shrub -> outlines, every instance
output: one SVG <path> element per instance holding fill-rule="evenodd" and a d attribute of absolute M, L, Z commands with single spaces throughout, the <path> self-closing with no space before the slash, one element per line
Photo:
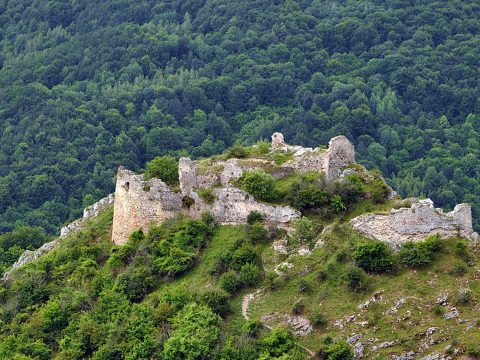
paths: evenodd
<path fill-rule="evenodd" d="M 290 198 L 291 205 L 298 209 L 302 211 L 310 209 L 317 209 L 329 203 L 330 197 L 327 191 L 317 186 L 312 184 L 313 185 L 308 185 L 304 188 L 300 188 L 300 186 L 292 186 L 292 192 Z"/>
<path fill-rule="evenodd" d="M 365 290 L 368 288 L 370 280 L 367 274 L 361 269 L 357 267 L 350 267 L 346 272 L 345 277 L 347 286 L 352 290 L 356 292 L 359 291 Z"/>
<path fill-rule="evenodd" d="M 216 197 L 214 194 L 212 189 L 208 188 L 202 188 L 198 190 L 198 194 L 201 199 L 207 204 L 211 204 L 215 201 Z"/>
<path fill-rule="evenodd" d="M 403 244 L 400 253 L 400 258 L 403 263 L 407 266 L 415 268 L 421 268 L 427 266 L 433 259 L 435 252 L 439 247 L 439 240 L 438 236 L 432 236 L 423 241 L 415 242 L 410 241 Z"/>
<path fill-rule="evenodd" d="M 259 321 L 249 320 L 248 319 L 242 327 L 243 332 L 249 337 L 254 338 L 256 338 L 259 334 L 262 328 L 262 323 Z"/>
<path fill-rule="evenodd" d="M 218 282 L 219 287 L 227 292 L 227 293 L 232 294 L 236 292 L 239 288 L 240 286 L 240 282 L 238 274 L 234 271 L 230 270 L 221 275 Z"/>
<path fill-rule="evenodd" d="M 243 146 L 238 142 L 236 142 L 227 150 L 227 154 L 228 158 L 244 158 L 248 156 L 249 155 L 248 150 L 248 149 Z"/>
<path fill-rule="evenodd" d="M 303 312 L 305 308 L 305 304 L 303 299 L 301 298 L 297 300 L 296 300 L 292 307 L 292 313 L 297 315 L 302 313 Z"/>
<path fill-rule="evenodd" d="M 455 242 L 454 247 L 455 254 L 462 259 L 466 261 L 470 261 L 471 259 L 471 255 L 469 251 L 468 246 L 464 241 L 460 240 L 459 240 Z"/>
<path fill-rule="evenodd" d="M 364 242 L 358 245 L 353 253 L 353 257 L 355 260 L 357 265 L 363 269 L 368 271 L 379 272 L 387 272 L 392 270 L 394 264 L 393 257 L 390 250 L 387 245 L 382 242 L 378 241 L 367 241 L 369 242 Z"/>
<path fill-rule="evenodd" d="M 319 352 L 317 357 L 320 359 L 329 360 L 349 360 L 353 359 L 353 352 L 351 346 L 344 340 L 340 340 L 333 343 L 324 345 Z"/>
<path fill-rule="evenodd" d="M 451 270 L 450 268 L 449 274 L 455 276 L 462 276 L 466 274 L 468 270 L 467 266 L 464 262 L 460 260 L 456 260 L 453 264 Z"/>
<path fill-rule="evenodd" d="M 291 235 L 291 239 L 297 244 L 308 245 L 314 240 L 315 234 L 312 221 L 305 217 L 301 217 L 301 218 L 293 220 L 293 230 Z"/>
<path fill-rule="evenodd" d="M 157 157 L 146 164 L 145 179 L 158 178 L 165 182 L 168 186 L 174 186 L 178 185 L 179 180 L 178 169 L 178 163 L 176 159 L 172 157 L 166 156 Z"/>
<path fill-rule="evenodd" d="M 300 278 L 297 283 L 298 289 L 301 292 L 305 292 L 307 293 L 311 291 L 311 286 L 310 282 L 303 278 Z"/>
<path fill-rule="evenodd" d="M 330 203 L 332 210 L 336 213 L 342 212 L 342 211 L 346 210 L 346 207 L 342 199 L 339 195 L 334 195 L 331 199 Z"/>
<path fill-rule="evenodd" d="M 256 198 L 260 200 L 266 201 L 270 201 L 275 200 L 278 196 L 278 192 L 275 186 L 275 181 L 273 177 L 262 170 L 256 170 L 244 172 L 240 180 L 244 187 L 246 191 L 252 195 Z"/>
<path fill-rule="evenodd" d="M 278 327 L 272 330 L 271 333 L 262 339 L 262 346 L 265 352 L 269 355 L 273 357 L 278 357 L 289 352 L 295 345 L 293 336 L 291 332 L 284 328 Z"/>
<path fill-rule="evenodd" d="M 309 320 L 313 326 L 318 327 L 322 327 L 326 325 L 327 323 L 327 319 L 326 321 L 324 314 L 318 311 L 314 311 L 309 317 Z"/>
<path fill-rule="evenodd" d="M 209 289 L 200 294 L 200 298 L 203 303 L 211 308 L 213 312 L 218 314 L 223 317 L 228 314 L 230 310 L 230 306 L 228 302 L 229 296 L 227 292 L 223 290 L 219 289 Z"/>
<path fill-rule="evenodd" d="M 250 245 L 246 244 L 233 251 L 231 258 L 231 262 L 229 266 L 230 268 L 235 270 L 240 271 L 243 265 L 250 263 L 251 264 L 256 264 L 259 260 L 259 256 L 255 248 Z"/>
<path fill-rule="evenodd" d="M 316 276 L 317 280 L 320 282 L 322 282 L 326 280 L 328 276 L 328 274 L 326 270 L 321 269 L 317 271 Z"/>
<path fill-rule="evenodd" d="M 195 359 L 208 358 L 211 354 L 211 349 L 215 347 L 220 337 L 220 327 L 221 321 L 220 317 L 212 312 L 210 308 L 204 305 L 189 304 L 176 316 L 173 323 L 174 329 L 169 339 L 165 341 L 162 359 L 170 360 L 181 359 Z"/>
<path fill-rule="evenodd" d="M 266 228 L 260 223 L 255 223 L 253 224 L 248 226 L 247 231 L 247 239 L 253 244 L 258 244 L 264 242 L 267 238 L 268 240 L 268 232 Z"/>
<path fill-rule="evenodd" d="M 279 275 L 275 272 L 274 271 L 270 271 L 265 274 L 265 285 L 267 289 L 274 290 L 278 288 L 280 286 L 281 282 Z"/>
<path fill-rule="evenodd" d="M 201 220 L 208 228 L 212 228 L 215 224 L 215 220 L 212 214 L 208 212 L 203 212 L 201 215 Z"/>
<path fill-rule="evenodd" d="M 240 279 L 243 284 L 247 286 L 251 286 L 255 285 L 258 281 L 260 276 L 260 271 L 259 267 L 253 264 L 249 263 L 242 265 L 240 272 Z"/>
<path fill-rule="evenodd" d="M 459 305 L 465 305 L 469 304 L 472 300 L 472 292 L 469 290 L 463 290 L 459 292 L 456 298 L 456 303 Z"/>
<path fill-rule="evenodd" d="M 248 215 L 246 220 L 249 225 L 252 225 L 263 220 L 263 214 L 257 211 L 251 211 Z"/>

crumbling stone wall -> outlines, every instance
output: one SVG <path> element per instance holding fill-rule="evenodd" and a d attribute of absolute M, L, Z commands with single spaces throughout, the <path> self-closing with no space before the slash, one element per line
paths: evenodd
<path fill-rule="evenodd" d="M 416 241 L 421 240 L 431 235 L 439 234 L 443 237 L 448 237 L 461 236 L 474 241 L 478 239 L 478 234 L 473 231 L 471 209 L 468 204 L 459 204 L 450 213 L 444 213 L 442 209 L 435 209 L 433 202 L 429 199 L 424 199 L 413 203 L 410 208 L 391 209 L 390 214 L 367 214 L 359 216 L 351 220 L 350 223 L 354 228 L 368 237 L 377 239 L 388 243 L 397 248 L 403 243 L 407 241 Z"/>
<path fill-rule="evenodd" d="M 276 133 L 272 136 L 272 149 L 275 142 L 275 149 L 278 149 L 293 152 L 293 159 L 285 163 L 282 167 L 292 168 L 298 171 L 317 171 L 325 173 L 327 181 L 333 181 L 339 177 L 346 166 L 355 163 L 355 153 L 353 144 L 344 136 L 339 136 L 332 138 L 329 142 L 328 149 L 315 148 L 315 149 L 289 145 L 283 141 L 283 135 Z"/>
<path fill-rule="evenodd" d="M 240 177 L 244 171 L 267 167 L 274 169 L 273 177 L 281 178 L 297 171 L 313 170 L 326 172 L 328 181 L 339 177 L 345 165 L 355 162 L 353 145 L 342 135 L 332 139 L 327 150 L 306 148 L 284 144 L 283 134 L 275 133 L 272 137 L 272 147 L 274 151 L 282 150 L 294 152 L 294 159 L 279 167 L 272 161 L 264 159 L 255 159 L 241 160 L 237 159 L 217 160 L 207 163 L 207 170 L 204 163 L 201 172 L 198 163 L 188 158 L 180 158 L 179 163 L 179 171 L 180 193 L 174 192 L 159 179 L 144 180 L 143 175 L 136 175 L 120 166 L 117 176 L 112 239 L 116 244 L 125 243 L 132 232 L 137 229 L 147 229 L 149 222 L 157 223 L 182 213 L 197 218 L 205 211 L 211 212 L 216 221 L 223 224 L 237 224 L 244 223 L 248 214 L 252 211 L 259 211 L 263 213 L 267 222 L 278 224 L 287 223 L 302 214 L 292 208 L 285 206 L 273 206 L 256 201 L 253 196 L 231 185 L 231 181 Z M 207 204 L 198 196 L 197 191 L 202 188 L 214 188 L 215 201 L 211 204 Z M 187 197 L 193 200 L 193 204 L 182 205 L 182 200 Z"/>
<path fill-rule="evenodd" d="M 173 192 L 164 182 L 156 178 L 146 181 L 143 174 L 137 175 L 121 166 L 118 170 L 116 183 L 112 237 L 115 243 L 120 244 L 125 243 L 132 232 L 139 229 L 147 230 L 148 226 L 151 222 L 160 222 L 166 219 L 173 217 L 182 210 L 182 194 Z"/>

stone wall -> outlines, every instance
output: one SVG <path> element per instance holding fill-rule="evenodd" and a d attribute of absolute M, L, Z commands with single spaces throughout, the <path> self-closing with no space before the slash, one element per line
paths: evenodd
<path fill-rule="evenodd" d="M 430 199 L 424 199 L 413 203 L 410 208 L 391 209 L 390 214 L 367 214 L 359 216 L 351 220 L 350 223 L 354 228 L 368 237 L 377 239 L 388 243 L 397 248 L 403 243 L 407 241 L 416 241 L 421 240 L 431 235 L 439 234 L 443 237 L 448 237 L 461 236 L 476 242 L 478 234 L 473 231 L 471 209 L 468 204 L 459 204 L 450 213 L 444 213 L 442 209 L 435 209 L 433 203 Z"/>
<path fill-rule="evenodd" d="M 342 135 L 332 139 L 327 150 L 306 148 L 284 144 L 283 134 L 275 133 L 272 137 L 272 151 L 294 151 L 294 159 L 281 166 L 277 166 L 272 160 L 258 159 L 202 160 L 202 163 L 186 158 L 179 159 L 179 172 L 180 192 L 174 192 L 159 179 L 144 180 L 143 175 L 137 175 L 121 167 L 118 170 L 116 187 L 112 238 L 115 243 L 124 244 L 133 231 L 139 229 L 147 230 L 149 223 L 158 223 L 182 213 L 196 218 L 206 211 L 210 212 L 218 223 L 227 224 L 243 224 L 251 211 L 259 211 L 263 213 L 267 222 L 282 225 L 301 215 L 298 211 L 286 206 L 273 206 L 256 201 L 254 197 L 231 185 L 232 180 L 238 179 L 244 171 L 263 168 L 273 169 L 271 174 L 278 179 L 298 171 L 314 170 L 326 172 L 327 180 L 331 181 L 339 177 L 345 166 L 355 162 L 353 145 Z M 203 188 L 213 188 L 216 199 L 212 204 L 207 204 L 198 196 L 197 191 Z M 188 197 L 195 202 L 187 207 L 182 205 L 182 200 Z"/>
<path fill-rule="evenodd" d="M 182 210 L 182 195 L 172 191 L 162 180 L 154 178 L 145 182 L 143 174 L 137 175 L 121 166 L 118 170 L 115 193 L 112 238 L 116 244 L 122 244 L 126 242 L 130 234 L 135 230 L 140 229 L 147 230 L 148 226 L 151 222 L 160 222 L 168 218 L 172 218 Z"/>

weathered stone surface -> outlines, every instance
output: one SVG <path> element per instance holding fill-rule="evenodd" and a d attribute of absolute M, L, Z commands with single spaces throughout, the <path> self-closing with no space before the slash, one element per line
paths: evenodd
<path fill-rule="evenodd" d="M 295 152 L 295 158 L 290 165 L 285 164 L 278 168 L 272 160 L 260 159 L 236 159 L 203 161 L 199 169 L 200 162 L 193 161 L 189 158 L 180 158 L 179 163 L 179 171 L 180 193 L 174 192 L 158 178 L 145 181 L 144 177 L 120 167 L 117 176 L 112 238 L 115 243 L 120 244 L 125 243 L 132 232 L 137 229 L 146 230 L 150 223 L 158 223 L 182 213 L 196 218 L 206 211 L 210 212 L 219 224 L 237 224 L 244 223 L 250 211 L 258 211 L 264 214 L 264 218 L 267 223 L 278 225 L 286 224 L 293 219 L 299 217 L 301 213 L 288 206 L 275 206 L 256 201 L 253 196 L 231 185 L 232 180 L 240 178 L 244 171 L 265 168 L 272 169 L 272 177 L 281 178 L 289 175 L 296 170 L 305 171 L 310 170 L 325 171 L 329 181 L 339 177 L 345 166 L 355 161 L 353 145 L 343 136 L 333 138 L 330 142 L 328 150 L 313 149 L 285 144 L 282 133 L 275 133 L 272 137 L 272 148 Z M 203 188 L 213 188 L 216 200 L 211 204 L 207 204 L 198 196 L 197 191 Z M 182 206 L 182 199 L 188 196 L 194 202 L 187 207 Z M 217 184 L 224 188 L 214 188 Z M 70 226 L 75 229 L 77 223 Z"/>
<path fill-rule="evenodd" d="M 368 214 L 359 216 L 351 220 L 351 224 L 353 228 L 361 232 L 367 236 L 373 238 L 386 242 L 396 247 L 407 241 L 417 241 L 438 233 L 443 237 L 453 237 L 459 235 L 468 239 L 476 240 L 478 236 L 473 230 L 472 226 L 471 207 L 467 204 L 458 204 L 453 211 L 445 214 L 441 209 L 435 209 L 430 198 L 413 203 L 410 208 L 391 209 L 390 214 Z"/>
<path fill-rule="evenodd" d="M 113 241 L 117 244 L 122 244 L 126 242 L 129 236 L 134 230 L 141 229 L 146 230 L 151 222 L 160 222 L 166 219 L 175 217 L 182 209 L 182 194 L 173 192 L 164 182 L 159 179 L 152 179 L 146 182 L 143 175 L 137 175 L 121 166 L 118 170 L 115 195 L 112 237 Z"/>
<path fill-rule="evenodd" d="M 282 148 L 285 144 L 284 138 L 283 134 L 276 132 L 272 135 L 271 140 L 272 138 L 272 149 L 277 149 Z"/>
<path fill-rule="evenodd" d="M 276 326 L 283 324 L 287 325 L 292 331 L 294 335 L 299 336 L 305 336 L 313 331 L 313 327 L 309 320 L 300 316 L 289 315 L 282 313 L 276 312 L 270 315 L 265 315 L 261 317 L 261 322 L 271 326 L 275 325 Z"/>
<path fill-rule="evenodd" d="M 308 171 L 312 170 L 326 173 L 326 181 L 332 181 L 340 177 L 346 166 L 355 163 L 355 154 L 353 144 L 344 136 L 338 136 L 331 139 L 327 150 L 323 150 L 319 148 L 312 149 L 310 148 L 294 147 L 284 144 L 281 148 L 285 150 L 294 151 L 294 158 L 281 166 L 291 167 L 298 171 Z"/>
<path fill-rule="evenodd" d="M 38 249 L 33 251 L 29 250 L 26 250 L 12 266 L 12 267 L 9 271 L 4 273 L 1 280 L 7 280 L 13 271 L 22 266 L 30 262 L 37 260 L 38 258 L 54 249 L 59 243 L 59 238 L 44 244 Z"/>
<path fill-rule="evenodd" d="M 90 206 L 84 209 L 83 214 L 83 218 L 78 219 L 67 225 L 61 228 L 60 233 L 60 238 L 64 238 L 70 233 L 80 229 L 83 227 L 85 221 L 90 218 L 98 216 L 99 213 L 114 203 L 114 194 L 109 194 L 107 197 L 103 198 L 97 202 Z"/>

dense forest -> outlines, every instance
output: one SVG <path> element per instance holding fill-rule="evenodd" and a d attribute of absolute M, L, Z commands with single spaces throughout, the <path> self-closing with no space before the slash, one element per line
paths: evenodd
<path fill-rule="evenodd" d="M 312 146 L 326 143 L 330 137 L 343 133 L 355 143 L 359 160 L 368 167 L 381 169 L 389 182 L 402 196 L 427 196 L 448 209 L 458 202 L 472 203 L 476 226 L 480 226 L 480 99 L 480 3 L 471 1 L 327 0 L 258 0 L 227 2 L 219 0 L 105 0 L 100 2 L 85 0 L 0 0 L 0 232 L 6 232 L 27 226 L 43 227 L 47 234 L 56 234 L 60 225 L 79 216 L 82 209 L 113 190 L 115 171 L 120 164 L 137 171 L 157 155 L 204 157 L 223 151 L 237 141 L 247 144 L 269 136 L 276 130 L 284 133 L 288 142 Z"/>

